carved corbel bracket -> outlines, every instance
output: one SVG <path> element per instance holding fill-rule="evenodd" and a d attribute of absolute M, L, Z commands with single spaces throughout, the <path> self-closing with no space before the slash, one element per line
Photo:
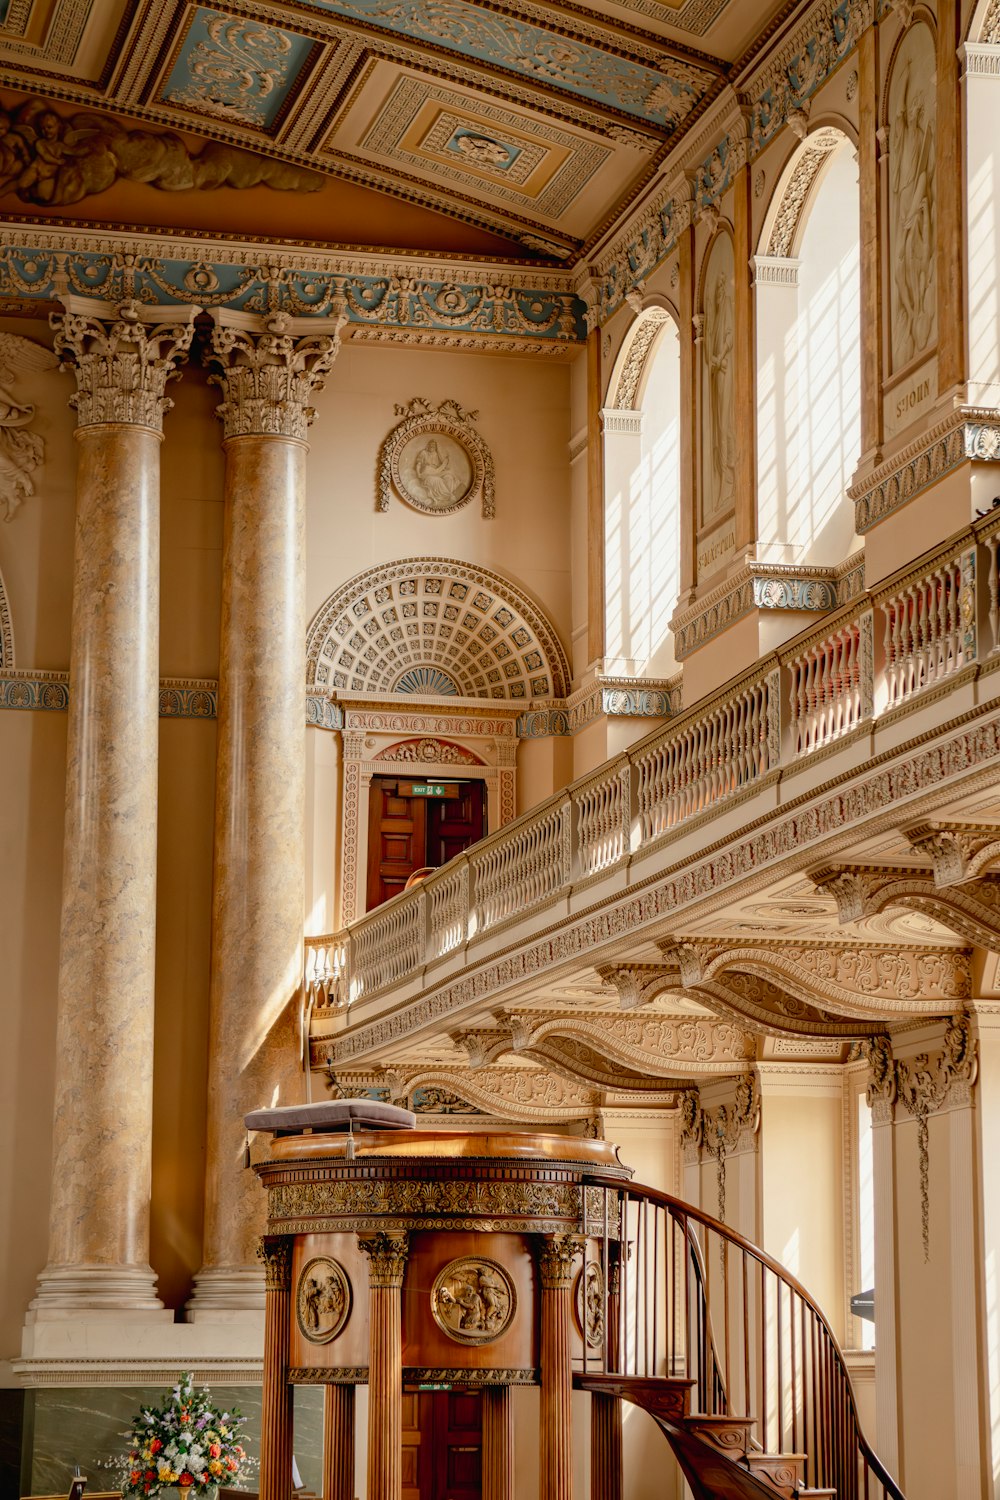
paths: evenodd
<path fill-rule="evenodd" d="M 977 877 L 1000 857 L 1000 830 L 996 826 L 934 822 L 923 822 L 901 830 L 913 848 L 931 859 L 935 884 L 942 887 L 964 883 Z"/>
<path fill-rule="evenodd" d="M 1000 939 L 1000 876 L 982 875 L 975 879 L 968 878 L 960 884 L 938 885 L 932 872 L 899 866 L 827 866 L 808 872 L 817 888 L 834 896 L 841 924 L 873 916 L 891 906 L 920 911 L 973 945 L 995 947 Z"/>
<path fill-rule="evenodd" d="M 678 987 L 678 973 L 676 968 L 666 964 L 615 964 L 599 966 L 596 971 L 603 983 L 617 992 L 620 1009 L 625 1012 L 633 1010 L 648 1003 L 664 992 Z"/>

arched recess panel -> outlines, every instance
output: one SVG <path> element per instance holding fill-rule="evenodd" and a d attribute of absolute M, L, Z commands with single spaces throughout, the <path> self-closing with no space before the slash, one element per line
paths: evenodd
<path fill-rule="evenodd" d="M 811 132 L 786 163 L 765 221 L 755 262 L 757 377 L 758 557 L 764 562 L 839 565 L 856 547 L 853 507 L 846 494 L 861 453 L 860 210 L 857 165 L 850 137 L 836 125 L 826 124 Z"/>
<path fill-rule="evenodd" d="M 665 307 L 656 305 L 642 309 L 624 340 L 609 386 L 609 404 L 602 413 L 604 456 L 604 585 L 606 670 L 631 675 L 662 676 L 675 668 L 669 621 L 679 595 L 680 525 L 680 353 L 675 319 Z"/>
<path fill-rule="evenodd" d="M 567 656 L 550 621 L 516 585 L 491 570 L 452 559 L 417 556 L 372 568 L 350 580 L 329 597 L 314 617 L 307 636 L 307 680 L 310 685 L 347 692 L 519 699 L 568 696 L 571 676 Z"/>

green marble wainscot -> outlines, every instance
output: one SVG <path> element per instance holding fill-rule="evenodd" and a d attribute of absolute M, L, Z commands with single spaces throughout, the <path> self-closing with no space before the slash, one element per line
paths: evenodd
<path fill-rule="evenodd" d="M 29 1475 L 32 1494 L 66 1494 L 76 1464 L 88 1477 L 91 1491 L 119 1488 L 132 1418 L 143 1405 L 161 1406 L 165 1392 L 160 1387 L 44 1388 L 26 1393 L 32 1419 L 24 1424 L 26 1449 L 21 1473 Z M 295 1389 L 295 1457 L 304 1487 L 319 1494 L 322 1488 L 322 1387 L 301 1387 Z M 208 1385 L 214 1405 L 224 1410 L 237 1406 L 246 1419 L 245 1445 L 250 1460 L 238 1482 L 241 1488 L 257 1490 L 261 1412 L 261 1387 Z"/>

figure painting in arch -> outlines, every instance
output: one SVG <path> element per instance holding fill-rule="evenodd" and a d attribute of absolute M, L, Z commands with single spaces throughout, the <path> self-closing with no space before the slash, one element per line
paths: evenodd
<path fill-rule="evenodd" d="M 734 357 L 735 335 L 732 276 L 729 264 L 731 254 L 713 254 L 707 278 L 703 342 L 704 380 L 708 420 L 703 429 L 706 448 L 703 464 L 703 524 L 724 515 L 735 506 L 736 442 L 734 416 Z M 728 246 L 728 241 L 720 239 L 719 244 Z"/>
<path fill-rule="evenodd" d="M 889 151 L 891 257 L 891 338 L 893 369 L 900 369 L 934 343 L 937 331 L 935 241 L 935 85 L 933 44 L 927 27 L 917 25 L 907 36 L 896 60 L 890 92 Z"/>

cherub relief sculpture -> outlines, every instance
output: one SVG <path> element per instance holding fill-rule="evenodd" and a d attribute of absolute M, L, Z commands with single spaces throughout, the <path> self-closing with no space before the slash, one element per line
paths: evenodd
<path fill-rule="evenodd" d="M 44 442 L 41 436 L 27 429 L 35 414 L 35 406 L 18 400 L 8 388 L 18 373 L 56 369 L 58 362 L 56 355 L 44 347 L 20 336 L 0 332 L 0 501 L 5 519 L 10 520 L 24 501 L 34 494 L 33 473 L 44 459 Z"/>
<path fill-rule="evenodd" d="M 39 99 L 30 99 L 12 114 L 0 109 L 0 194 L 13 193 L 23 201 L 44 206 L 66 206 L 103 191 L 120 179 L 146 183 L 164 191 L 206 190 L 222 187 L 246 188 L 261 185 L 284 191 L 316 191 L 324 184 L 323 174 L 222 143 L 209 141 L 197 155 L 191 152 L 180 136 L 168 131 L 129 130 L 113 119 L 87 112 L 63 117 Z"/>

